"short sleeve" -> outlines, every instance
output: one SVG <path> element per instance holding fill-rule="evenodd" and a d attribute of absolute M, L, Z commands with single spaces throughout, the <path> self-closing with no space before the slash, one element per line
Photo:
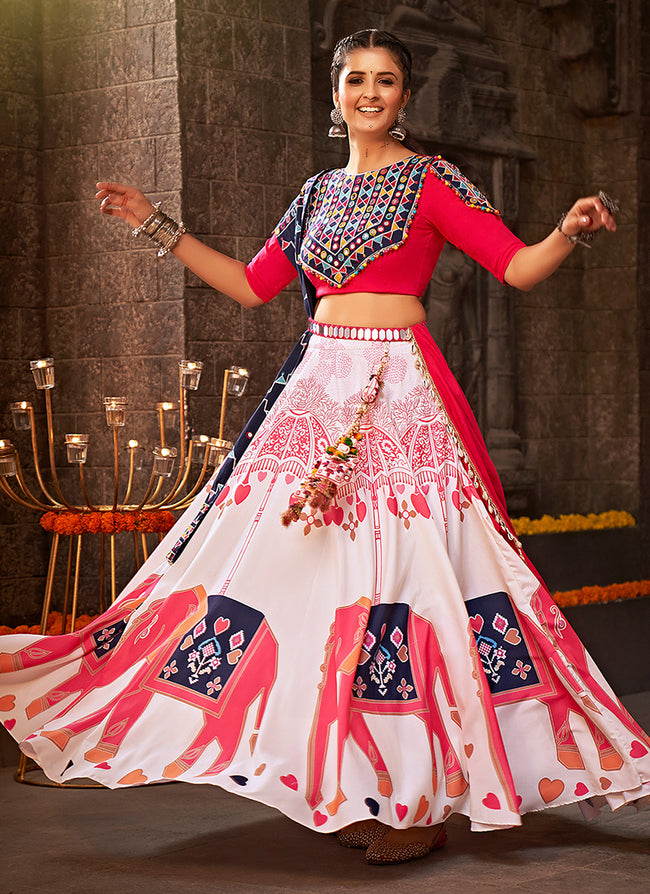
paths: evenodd
<path fill-rule="evenodd" d="M 293 201 L 278 223 L 269 239 L 247 266 L 245 272 L 250 287 L 263 302 L 268 302 L 283 290 L 296 276 L 294 234 L 297 205 L 302 199 L 305 187 Z"/>
<path fill-rule="evenodd" d="M 423 214 L 449 242 L 466 253 L 503 282 L 508 265 L 514 256 L 525 244 L 506 227 L 498 212 L 466 178 L 454 166 L 444 163 L 445 168 L 436 167 L 434 162 L 427 173 L 421 196 L 421 209 Z M 451 169 L 453 176 L 447 174 Z"/>

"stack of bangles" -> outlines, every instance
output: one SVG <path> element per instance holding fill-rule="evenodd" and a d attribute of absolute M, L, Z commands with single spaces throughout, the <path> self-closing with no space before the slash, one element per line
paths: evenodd
<path fill-rule="evenodd" d="M 182 221 L 179 223 L 160 210 L 160 201 L 153 204 L 154 210 L 150 216 L 141 224 L 132 230 L 132 236 L 138 236 L 141 232 L 148 236 L 158 247 L 158 257 L 163 256 L 175 248 L 186 229 Z"/>

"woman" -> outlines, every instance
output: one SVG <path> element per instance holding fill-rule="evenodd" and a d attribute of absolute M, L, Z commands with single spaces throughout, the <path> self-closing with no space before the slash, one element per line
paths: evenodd
<path fill-rule="evenodd" d="M 337 832 L 340 844 L 365 848 L 370 863 L 398 862 L 421 856 L 445 844 L 444 820 L 452 812 L 467 814 L 475 831 L 515 826 L 526 811 L 578 800 L 592 814 L 600 800 L 616 807 L 650 795 L 650 741 L 620 705 L 528 564 L 505 513 L 502 492 L 469 408 L 423 324 L 425 314 L 420 299 L 446 238 L 456 243 L 508 284 L 525 290 L 549 276 L 575 247 L 601 228 L 614 230 L 613 206 L 604 194 L 579 199 L 545 241 L 527 247 L 505 228 L 495 209 L 454 167 L 406 149 L 402 124 L 410 93 L 410 53 L 396 38 L 375 30 L 356 33 L 338 43 L 332 65 L 333 135 L 348 134 L 350 154 L 345 169 L 324 172 L 307 182 L 260 253 L 247 266 L 202 245 L 133 188 L 101 181 L 97 194 L 103 213 L 119 217 L 173 254 L 209 284 L 250 309 L 270 299 L 298 274 L 312 320 L 224 467 L 98 624 L 79 634 L 56 638 L 9 637 L 0 664 L 13 733 L 54 779 L 89 776 L 114 787 L 170 779 L 214 783 L 278 808 L 312 829 Z"/>

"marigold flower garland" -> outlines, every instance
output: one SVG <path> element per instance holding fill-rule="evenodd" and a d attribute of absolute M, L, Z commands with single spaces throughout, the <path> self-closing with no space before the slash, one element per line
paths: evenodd
<path fill-rule="evenodd" d="M 525 516 L 511 520 L 518 536 L 552 533 L 561 533 L 592 530 L 604 530 L 635 526 L 636 522 L 633 516 L 629 512 L 612 510 L 603 513 L 575 514 L 563 514 L 558 517 L 545 515 L 538 519 L 531 519 Z"/>
<path fill-rule="evenodd" d="M 560 607 L 564 607 L 618 601 L 650 596 L 650 580 L 640 580 L 613 584 L 606 586 L 589 586 L 575 590 L 560 592 L 553 594 L 553 598 Z"/>
<path fill-rule="evenodd" d="M 115 534 L 125 531 L 135 531 L 139 533 L 167 533 L 175 523 L 174 515 L 168 510 L 119 511 L 103 510 L 91 512 L 52 511 L 44 513 L 40 520 L 40 524 L 46 531 L 67 536 L 89 533 Z"/>

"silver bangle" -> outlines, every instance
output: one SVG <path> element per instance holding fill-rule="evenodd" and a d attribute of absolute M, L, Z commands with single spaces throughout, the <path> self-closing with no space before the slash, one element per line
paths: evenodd
<path fill-rule="evenodd" d="M 596 234 L 596 232 L 581 232 L 575 235 L 568 235 L 563 231 L 562 226 L 569 212 L 564 212 L 558 220 L 556 227 L 572 246 L 578 243 L 586 247 L 591 247 Z M 620 210 L 620 206 L 618 202 L 603 191 L 599 189 L 598 196 L 601 202 L 610 214 L 614 215 Z"/>
<path fill-rule="evenodd" d="M 144 222 L 132 230 L 132 235 L 137 236 L 142 233 L 150 238 L 159 248 L 157 254 L 160 258 L 175 248 L 186 229 L 182 221 L 177 222 L 160 209 L 160 202 L 153 204 L 154 210 Z"/>

